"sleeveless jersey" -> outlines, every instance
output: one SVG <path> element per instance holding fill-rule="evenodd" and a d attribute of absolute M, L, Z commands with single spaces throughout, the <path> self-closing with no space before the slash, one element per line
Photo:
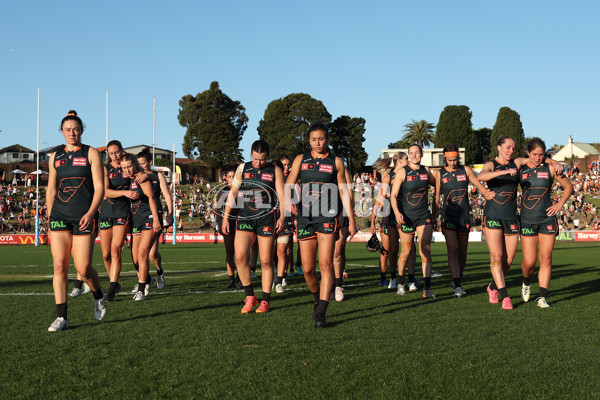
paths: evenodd
<path fill-rule="evenodd" d="M 312 152 L 306 152 L 302 158 L 301 167 L 299 176 L 301 189 L 297 220 L 304 223 L 315 223 L 328 222 L 329 220 L 338 216 L 339 212 L 340 197 L 337 182 L 337 169 L 335 163 L 335 156 L 330 152 L 326 154 L 323 158 L 317 158 L 312 155 Z"/>
<path fill-rule="evenodd" d="M 551 217 L 547 215 L 547 208 L 552 205 L 551 194 L 551 190 L 554 180 L 548 164 L 542 164 L 536 168 L 527 165 L 522 167 L 519 175 L 521 188 L 523 193 L 522 202 L 521 222 L 524 224 L 538 224 Z"/>
<path fill-rule="evenodd" d="M 518 179 L 518 170 L 516 176 L 505 175 L 495 178 L 487 182 L 488 189 L 496 193 L 493 199 L 486 201 L 484 208 L 484 216 L 494 219 L 513 220 L 518 219 L 516 198 Z M 493 163 L 493 171 L 503 170 L 507 170 L 512 168 L 517 169 L 516 165 L 512 159 L 507 165 L 500 164 L 496 159 L 492 161 Z"/>
<path fill-rule="evenodd" d="M 224 186 L 217 192 L 216 196 L 216 206 L 214 209 L 216 216 L 218 225 L 220 226 L 222 225 L 223 215 L 227 202 L 227 198 L 230 192 L 230 186 Z M 239 212 L 239 209 L 234 207 L 230 211 L 229 220 L 230 224 L 237 219 L 237 216 Z M 236 225 L 231 225 L 234 227 Z"/>
<path fill-rule="evenodd" d="M 130 212 L 130 199 L 124 196 L 121 196 L 116 198 L 105 198 L 102 203 L 101 207 L 100 216 L 104 218 L 114 218 L 127 217 Z M 121 167 L 115 167 L 110 164 L 105 165 L 109 182 L 109 188 L 113 190 L 129 190 L 131 179 L 126 175 L 124 173 Z"/>
<path fill-rule="evenodd" d="M 56 172 L 57 191 L 51 212 L 51 216 L 56 219 L 61 219 L 74 221 L 78 221 L 88 212 L 94 196 L 94 190 L 91 167 L 88 157 L 90 145 L 83 145 L 72 152 L 68 152 L 64 146 L 55 152 L 54 165 Z"/>
<path fill-rule="evenodd" d="M 242 201 L 242 206 L 239 212 L 239 216 L 244 217 L 259 217 L 273 211 L 279 204 L 275 188 L 276 169 L 275 164 L 269 163 L 262 169 L 253 167 L 252 162 L 245 162 L 242 172 L 242 182 L 238 196 L 237 202 Z"/>
<path fill-rule="evenodd" d="M 162 213 L 163 211 L 162 203 L 160 199 L 161 192 L 160 181 L 158 176 L 157 174 L 155 179 L 150 178 L 150 180 L 152 188 L 158 213 Z"/>
<path fill-rule="evenodd" d="M 142 188 L 132 179 L 130 189 L 138 193 L 139 197 L 135 200 L 131 200 L 131 208 L 133 227 L 139 226 L 146 222 L 146 221 L 152 214 L 149 204 L 149 199 L 144 193 Z"/>
<path fill-rule="evenodd" d="M 400 210 L 410 219 L 414 221 L 423 218 L 427 218 L 431 215 L 429 210 L 428 197 L 429 177 L 426 169 L 423 165 L 417 170 L 412 169 L 408 164 L 404 168 L 406 175 L 405 180 L 401 185 L 399 193 L 400 197 L 399 200 Z"/>
<path fill-rule="evenodd" d="M 453 221 L 463 222 L 471 220 L 471 209 L 469 204 L 468 189 L 468 178 L 464 166 L 459 166 L 456 171 L 449 171 L 443 166 L 440 171 L 441 179 L 441 194 L 443 198 L 442 207 L 442 218 Z"/>
<path fill-rule="evenodd" d="M 386 218 L 390 219 L 395 220 L 395 216 L 393 214 L 393 210 L 391 206 L 391 190 L 396 174 L 393 169 L 389 174 L 390 176 L 390 180 L 389 185 L 386 192 L 384 196 L 384 203 L 382 209 L 382 215 L 384 219 Z"/>

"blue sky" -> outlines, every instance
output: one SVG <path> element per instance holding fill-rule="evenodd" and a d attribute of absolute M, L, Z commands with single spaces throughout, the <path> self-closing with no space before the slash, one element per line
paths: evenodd
<path fill-rule="evenodd" d="M 251 143 L 258 138 L 256 128 L 269 102 L 294 92 L 304 92 L 323 102 L 334 118 L 341 115 L 366 118 L 366 148 L 371 163 L 378 157 L 381 149 L 402 136 L 402 126 L 416 118 L 436 123 L 445 105 L 467 105 L 472 111 L 474 128 L 493 127 L 499 108 L 507 106 L 520 113 L 526 136 L 541 136 L 548 145 L 566 143 L 569 135 L 582 142 L 600 142 L 598 128 L 592 123 L 600 111 L 599 47 L 600 31 L 600 5 L 591 1 L 508 1 L 500 2 L 470 1 L 378 2 L 350 1 L 247 1 L 113 2 L 75 2 L 53 1 L 4 2 L 0 7 L 0 147 L 18 143 L 36 150 L 37 88 L 41 91 L 40 148 L 62 143 L 57 125 L 69 109 L 76 109 L 86 125 L 83 142 L 99 147 L 105 143 L 106 91 L 109 90 L 109 139 L 120 139 L 125 146 L 152 143 L 153 96 L 157 99 L 156 146 L 171 149 L 174 143 L 179 157 L 185 130 L 176 121 L 181 96 L 203 92 L 215 79 L 226 94 L 242 103 L 250 120 L 241 145 L 247 160 Z"/>

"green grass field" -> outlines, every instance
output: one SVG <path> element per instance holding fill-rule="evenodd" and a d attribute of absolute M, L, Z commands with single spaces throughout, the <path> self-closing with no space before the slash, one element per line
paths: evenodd
<path fill-rule="evenodd" d="M 486 244 L 471 243 L 465 280 L 466 298 L 454 299 L 445 260 L 445 244 L 433 243 L 434 269 L 445 275 L 433 280 L 434 300 L 423 300 L 420 292 L 397 296 L 394 291 L 380 288 L 376 255 L 367 252 L 363 244 L 349 244 L 345 301 L 329 305 L 327 330 L 313 329 L 312 298 L 301 277 L 290 278 L 287 292 L 272 295 L 272 311 L 265 315 L 240 315 L 243 291 L 225 291 L 224 250 L 222 245 L 167 245 L 161 246 L 168 285 L 159 293 L 154 286 L 146 301 L 134 302 L 129 292 L 136 281 L 127 255 L 121 282 L 125 289 L 109 307 L 104 321 L 94 320 L 92 295 L 69 299 L 69 330 L 50 334 L 46 329 L 56 317 L 51 283 L 52 268 L 49 246 L 0 247 L 0 319 L 2 327 L 0 381 L 0 392 L 4 398 L 190 398 L 375 399 L 581 399 L 600 398 L 599 362 L 600 246 L 593 243 L 558 243 L 554 255 L 554 270 L 548 300 L 553 307 L 545 310 L 520 300 L 520 254 L 507 280 L 515 309 L 509 312 L 488 303 L 485 287 L 490 280 L 489 261 Z M 106 288 L 108 283 L 97 245 L 94 263 Z M 534 298 L 539 287 L 532 285 Z"/>

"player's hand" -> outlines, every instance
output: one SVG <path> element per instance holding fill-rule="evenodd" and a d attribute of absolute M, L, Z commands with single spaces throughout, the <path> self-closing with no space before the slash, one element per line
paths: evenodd
<path fill-rule="evenodd" d="M 276 222 L 276 227 L 275 225 L 276 230 L 275 233 L 279 233 L 283 228 L 284 224 L 284 218 L 282 215 Z"/>
<path fill-rule="evenodd" d="M 515 176 L 517 173 L 517 169 L 513 168 L 508 169 L 501 172 L 504 172 L 500 175 L 506 175 Z"/>
<path fill-rule="evenodd" d="M 554 216 L 558 214 L 561 210 L 562 206 L 561 208 L 558 203 L 556 203 L 546 209 L 548 217 L 549 216 Z"/>
<path fill-rule="evenodd" d="M 124 196 L 130 199 L 135 200 L 139 198 L 139 193 L 136 191 L 130 190 L 126 190 L 122 192 L 124 192 Z"/>
<path fill-rule="evenodd" d="M 495 192 L 488 189 L 484 194 L 484 198 L 487 200 L 490 200 L 494 198 L 496 194 Z"/>
<path fill-rule="evenodd" d="M 144 172 L 138 172 L 140 173 L 136 174 L 134 181 L 139 184 L 140 184 L 148 180 L 149 178 L 149 174 Z"/>
<path fill-rule="evenodd" d="M 555 172 L 555 175 L 559 175 L 563 174 L 564 170 L 562 165 L 558 162 L 552 164 L 550 164 L 550 168 Z"/>
<path fill-rule="evenodd" d="M 158 219 L 154 219 L 153 224 L 153 230 L 156 234 L 157 233 L 161 232 L 162 228 L 160 221 Z"/>
<path fill-rule="evenodd" d="M 79 231 L 83 231 L 87 229 L 92 226 L 93 226 L 94 217 L 88 213 L 87 213 L 80 219 L 79 226 Z"/>
<path fill-rule="evenodd" d="M 230 229 L 229 223 L 229 219 L 224 217 L 222 221 L 222 224 L 221 229 L 224 235 L 229 235 L 229 227 Z"/>
<path fill-rule="evenodd" d="M 357 232 L 356 224 L 354 223 L 350 223 L 348 228 L 349 234 L 347 240 L 347 241 L 351 241 L 351 240 L 355 235 Z"/>
<path fill-rule="evenodd" d="M 372 221 L 370 227 L 370 232 L 371 234 L 375 234 L 376 233 L 376 229 L 374 221 Z"/>

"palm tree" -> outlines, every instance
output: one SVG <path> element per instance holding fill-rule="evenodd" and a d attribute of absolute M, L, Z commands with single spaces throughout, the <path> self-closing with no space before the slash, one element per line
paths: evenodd
<path fill-rule="evenodd" d="M 435 125 L 424 120 L 416 121 L 412 119 L 412 122 L 405 125 L 404 134 L 402 141 L 419 144 L 422 147 L 427 147 L 433 143 L 435 136 Z"/>

